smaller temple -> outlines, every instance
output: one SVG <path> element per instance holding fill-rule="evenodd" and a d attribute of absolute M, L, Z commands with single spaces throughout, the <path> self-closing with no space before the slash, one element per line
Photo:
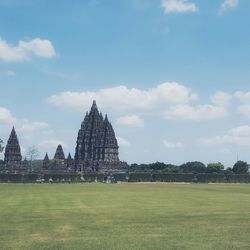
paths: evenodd
<path fill-rule="evenodd" d="M 62 145 L 58 145 L 58 146 L 55 153 L 54 158 L 54 170 L 58 169 L 62 169 L 62 170 L 64 169 L 66 165 L 65 162 L 66 158 L 65 160 L 65 155 L 63 150 Z"/>
<path fill-rule="evenodd" d="M 63 145 L 58 145 L 57 150 L 56 148 L 56 152 L 54 158 L 56 160 L 65 160 L 65 157 L 64 152 L 62 146 Z"/>
<path fill-rule="evenodd" d="M 70 153 L 69 152 L 67 159 L 67 170 L 69 171 L 73 171 L 74 169 L 74 159 L 72 158 Z"/>
<path fill-rule="evenodd" d="M 5 163 L 7 167 L 9 167 L 12 169 L 19 169 L 21 168 L 21 164 L 22 158 L 21 151 L 19 143 L 16 132 L 14 127 L 13 127 L 5 149 L 4 160 Z"/>
<path fill-rule="evenodd" d="M 48 170 L 50 166 L 50 162 L 47 152 L 46 154 L 43 161 L 43 168 L 44 170 Z"/>

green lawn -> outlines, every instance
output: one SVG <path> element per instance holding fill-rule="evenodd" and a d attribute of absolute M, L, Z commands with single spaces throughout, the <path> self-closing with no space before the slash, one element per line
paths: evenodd
<path fill-rule="evenodd" d="M 115 185 L 95 184 L 51 184 L 37 185 L 1 184 L 0 189 L 0 249 L 105 249 L 110 250 L 117 249 L 195 249 L 199 250 L 210 249 L 250 249 L 250 185 L 228 185 L 224 184 L 212 185 L 198 184 L 194 185 L 170 184 L 120 184 Z"/>

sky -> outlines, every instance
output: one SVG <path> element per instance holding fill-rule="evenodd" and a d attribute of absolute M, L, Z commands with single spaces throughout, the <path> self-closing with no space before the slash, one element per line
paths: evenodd
<path fill-rule="evenodd" d="M 250 162 L 250 33 L 248 29 L 250 4 L 249 0 L 215 0 L 211 1 L 197 0 L 57 0 L 0 0 L 0 138 L 6 143 L 13 125 L 15 126 L 24 157 L 30 147 L 35 146 L 40 152 L 39 158 L 43 158 L 47 151 L 52 159 L 57 145 L 62 143 L 66 156 L 69 152 L 74 155 L 77 135 L 81 122 L 95 99 L 100 111 L 107 114 L 114 128 L 120 147 L 120 159 L 132 163 L 148 163 L 158 161 L 176 164 L 197 160 L 205 163 L 214 162 L 222 162 L 226 167 L 230 167 L 239 159 Z"/>

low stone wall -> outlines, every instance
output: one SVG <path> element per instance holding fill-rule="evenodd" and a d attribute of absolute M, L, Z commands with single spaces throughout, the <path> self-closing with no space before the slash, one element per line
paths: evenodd
<path fill-rule="evenodd" d="M 176 182 L 199 183 L 250 183 L 250 174 L 187 174 L 153 173 L 132 173 L 128 174 L 124 173 L 119 173 L 111 175 L 92 173 L 94 174 L 83 174 L 83 175 L 75 173 L 52 173 L 40 174 L 36 173 L 24 174 L 8 174 L 0 174 L 0 183 L 72 183 L 95 182 L 110 182 L 114 183 L 119 182 Z"/>

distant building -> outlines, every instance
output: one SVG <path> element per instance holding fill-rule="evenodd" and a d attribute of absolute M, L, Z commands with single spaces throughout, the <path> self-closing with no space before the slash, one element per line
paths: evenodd
<path fill-rule="evenodd" d="M 16 132 L 14 126 L 9 137 L 5 150 L 4 158 L 4 162 L 7 167 L 11 169 L 17 169 L 21 168 L 21 164 L 22 158 L 21 151 L 19 143 Z"/>

